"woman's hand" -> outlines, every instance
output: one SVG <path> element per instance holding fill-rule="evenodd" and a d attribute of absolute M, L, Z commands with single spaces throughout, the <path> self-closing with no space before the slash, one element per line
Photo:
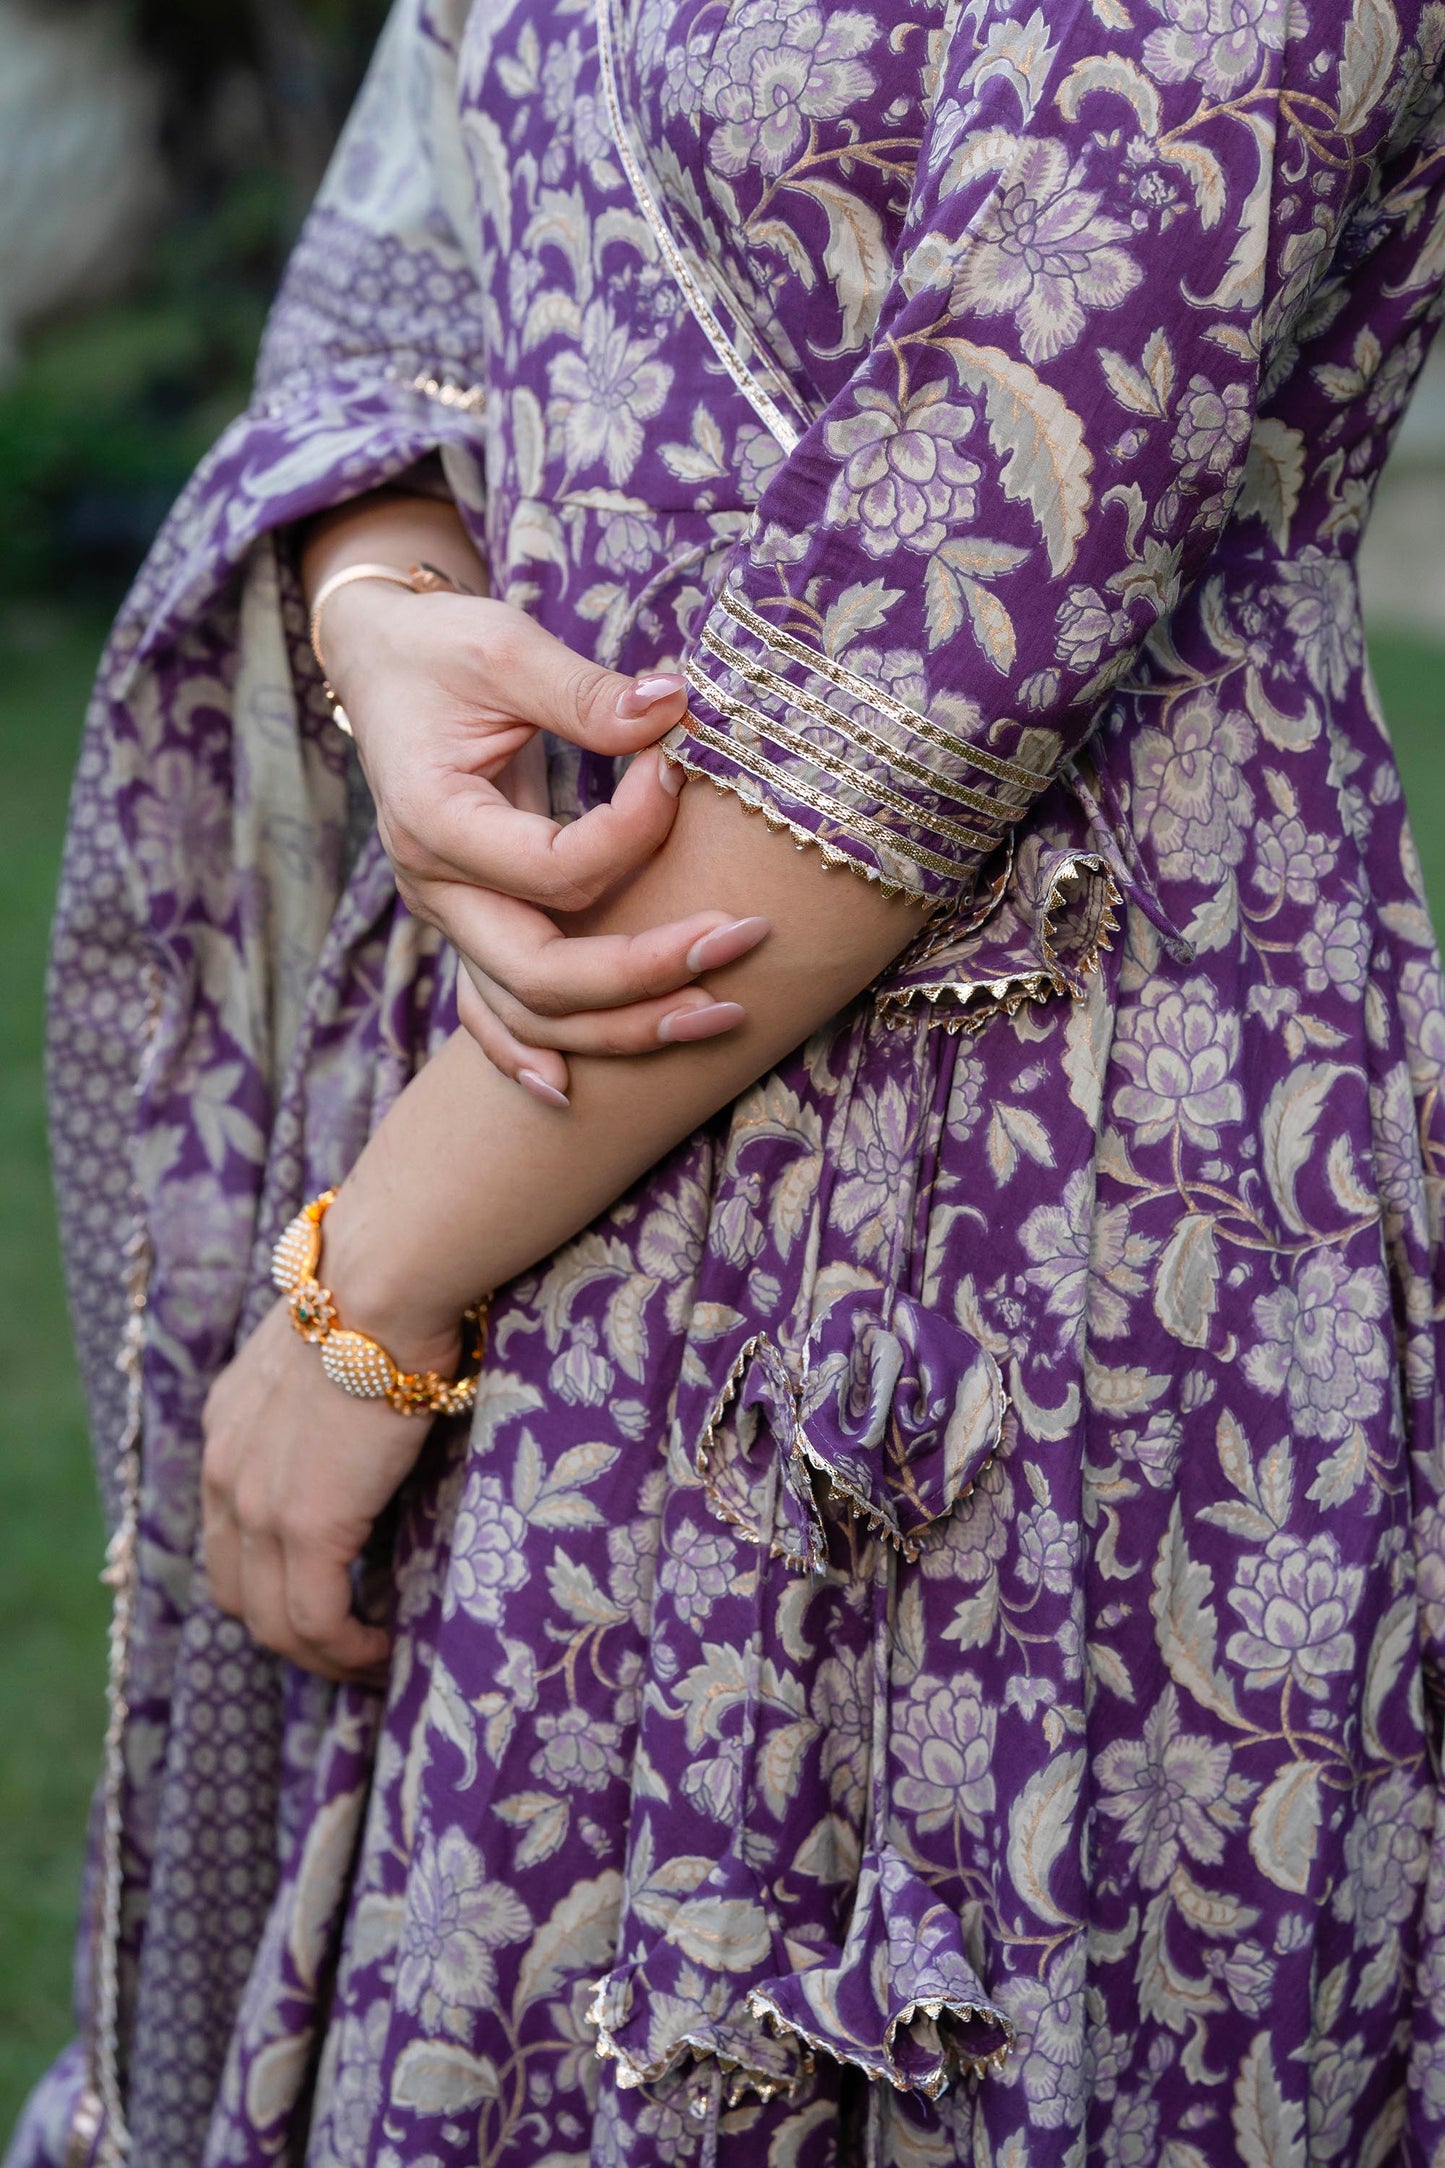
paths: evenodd
<path fill-rule="evenodd" d="M 351 1568 L 367 1541 L 372 1525 L 410 1472 L 429 1433 L 425 1420 L 396 1414 L 386 1403 L 345 1396 L 325 1375 L 316 1348 L 300 1340 L 279 1301 L 214 1383 L 205 1405 L 202 1483 L 204 1553 L 213 1593 L 219 1608 L 241 1619 L 261 1644 L 328 1679 L 382 1683 L 389 1651 L 388 1634 L 354 1615 Z M 452 1373 L 459 1353 L 455 1339 L 450 1345 L 406 1350 L 416 1367 Z"/>
<path fill-rule="evenodd" d="M 336 592 L 326 606 L 324 640 L 331 677 L 348 713 L 377 807 L 380 833 L 408 908 L 442 929 L 467 964 L 474 991 L 464 995 L 465 1020 L 495 1063 L 544 1100 L 560 1101 L 566 1085 L 565 1051 L 639 1052 L 728 1030 L 742 1019 L 737 1003 L 717 1003 L 693 981 L 749 952 L 769 931 L 766 921 L 710 910 L 629 936 L 568 935 L 554 916 L 581 912 L 647 862 L 665 841 L 675 816 L 682 775 L 649 748 L 686 710 L 684 681 L 668 672 L 634 681 L 585 661 L 509 604 L 443 593 L 416 596 L 378 582 L 357 582 Z M 543 728 L 609 757 L 637 753 L 611 802 L 562 827 L 547 815 L 534 747 Z"/>

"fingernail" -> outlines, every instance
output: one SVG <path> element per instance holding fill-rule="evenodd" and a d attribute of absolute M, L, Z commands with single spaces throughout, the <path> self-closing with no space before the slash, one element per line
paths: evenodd
<path fill-rule="evenodd" d="M 517 1074 L 517 1081 L 536 1098 L 549 1106 L 565 1108 L 571 1105 L 568 1096 L 550 1083 L 537 1072 L 531 1069 L 522 1069 Z"/>
<path fill-rule="evenodd" d="M 686 969 L 695 974 L 717 968 L 736 960 L 756 946 L 772 929 L 770 920 L 759 916 L 751 916 L 713 929 L 695 942 L 686 955 Z"/>
<path fill-rule="evenodd" d="M 735 1002 L 718 1002 L 699 1007 L 676 1010 L 664 1016 L 657 1028 L 657 1037 L 664 1043 L 679 1043 L 704 1040 L 734 1028 L 744 1017 L 745 1009 Z"/>
<path fill-rule="evenodd" d="M 680 675 L 673 673 L 661 673 L 637 679 L 621 693 L 617 701 L 615 712 L 620 719 L 635 719 L 644 715 L 654 706 L 663 700 L 685 690 L 685 681 Z"/>
<path fill-rule="evenodd" d="M 687 780 L 686 771 L 679 765 L 669 760 L 665 754 L 658 753 L 658 762 L 660 779 L 664 788 L 672 795 L 679 796 Z"/>

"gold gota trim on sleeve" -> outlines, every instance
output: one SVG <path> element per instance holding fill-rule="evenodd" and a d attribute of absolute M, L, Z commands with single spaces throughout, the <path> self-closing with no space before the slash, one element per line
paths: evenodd
<path fill-rule="evenodd" d="M 910 828 L 926 828 L 970 851 L 987 853 L 996 848 L 1008 823 L 1001 823 L 998 836 L 974 830 L 943 815 L 929 815 L 877 777 L 859 770 L 801 736 L 773 716 L 723 692 L 690 658 L 683 666 L 689 683 L 713 705 L 753 725 L 764 735 L 787 752 L 830 775 L 838 783 L 890 809 Z M 793 689 L 778 681 L 778 690 L 794 705 Z M 925 774 L 930 789 L 938 790 L 938 780 Z M 830 718 L 835 729 L 840 727 L 839 718 Z"/>
<path fill-rule="evenodd" d="M 883 854 L 906 860 L 955 883 L 974 870 L 914 843 L 861 812 L 844 805 L 780 769 L 759 754 L 716 731 L 690 714 L 684 726 L 688 736 L 750 773 L 785 800 L 791 798 L 803 804 L 859 842 Z M 765 717 L 709 687 L 706 696 L 733 719 L 769 726 Z"/>
<path fill-rule="evenodd" d="M 735 721 L 753 725 L 754 731 L 812 767 L 819 767 L 837 782 L 885 805 L 911 828 L 939 828 L 960 841 L 960 847 L 980 857 L 999 848 L 999 837 L 978 834 L 953 822 L 933 822 L 884 783 L 828 760 L 808 740 L 746 700 L 738 700 L 708 679 L 691 660 L 681 667 L 690 684 L 711 705 Z M 914 843 L 907 834 L 841 804 L 838 808 L 845 821 L 866 822 L 890 841 L 890 847 L 921 863 L 958 875 L 958 860 L 941 858 Z M 806 788 L 791 772 L 767 763 L 781 790 L 798 798 L 806 797 Z M 724 749 L 739 755 L 739 747 L 730 739 L 720 739 Z"/>
<path fill-rule="evenodd" d="M 717 596 L 717 606 L 772 651 L 783 654 L 870 705 L 895 722 L 1001 782 L 1013 783 L 1035 794 L 1048 788 L 1053 776 L 1041 775 L 956 737 L 928 718 L 822 653 L 768 624 L 724 586 Z"/>
<path fill-rule="evenodd" d="M 886 763 L 891 770 L 908 776 L 940 796 L 955 799 L 983 818 L 1006 828 L 1027 809 L 1027 805 L 997 800 L 940 776 L 879 735 L 855 716 L 848 716 L 802 688 L 785 681 L 705 626 L 699 643 L 743 679 L 762 690 L 781 694 L 790 706 L 803 710 L 837 731 L 847 741 L 859 743 Z M 944 815 L 925 816 L 914 808 L 915 817 L 943 833 L 970 834 Z"/>

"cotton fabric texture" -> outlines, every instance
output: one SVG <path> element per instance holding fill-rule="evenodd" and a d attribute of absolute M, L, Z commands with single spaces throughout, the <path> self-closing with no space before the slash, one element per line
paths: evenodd
<path fill-rule="evenodd" d="M 401 0 L 274 313 L 254 399 L 187 488 L 115 630 L 84 745 L 54 954 L 54 1137 L 71 1284 L 130 1635 L 80 1951 L 82 2037 L 34 2097 L 9 2168 L 128 2156 L 140 2168 L 670 2168 L 679 2163 L 1100 2168 L 1419 2164 L 1445 2157 L 1445 1828 L 1439 1774 L 1445 1599 L 1440 1313 L 1445 991 L 1361 631 L 1354 559 L 1380 467 L 1440 311 L 1445 259 L 1445 10 L 1434 0 L 1015 0 L 618 0 Z M 498 1303 L 474 1426 L 438 1433 L 366 1569 L 397 1636 L 386 1703 L 283 1670 L 211 1606 L 197 1558 L 198 1415 L 209 1380 L 266 1304 L 266 1249 L 304 1196 L 334 1182 L 454 1017 L 452 964 L 402 910 L 310 660 L 288 536 L 305 516 L 437 459 L 496 586 L 574 647 L 626 671 L 685 655 L 693 705 L 671 753 L 836 865 L 919 899 L 921 937 L 877 987 Z M 554 805 L 568 816 L 611 787 L 606 764 L 552 748 Z"/>

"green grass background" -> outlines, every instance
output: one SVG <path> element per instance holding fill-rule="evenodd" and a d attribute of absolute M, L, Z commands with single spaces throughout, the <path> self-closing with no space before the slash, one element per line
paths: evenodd
<path fill-rule="evenodd" d="M 70 1946 L 80 1848 L 102 1726 L 103 1642 L 107 1608 L 98 1580 L 102 1540 L 68 1338 L 45 1159 L 40 1060 L 43 959 L 69 779 L 85 697 L 103 629 L 99 616 L 36 606 L 0 620 L 0 1258 L 0 2147 L 29 2086 L 68 2035 Z M 1372 658 L 1402 766 L 1430 893 L 1445 920 L 1445 646 L 1391 631 L 1372 640 Z"/>

